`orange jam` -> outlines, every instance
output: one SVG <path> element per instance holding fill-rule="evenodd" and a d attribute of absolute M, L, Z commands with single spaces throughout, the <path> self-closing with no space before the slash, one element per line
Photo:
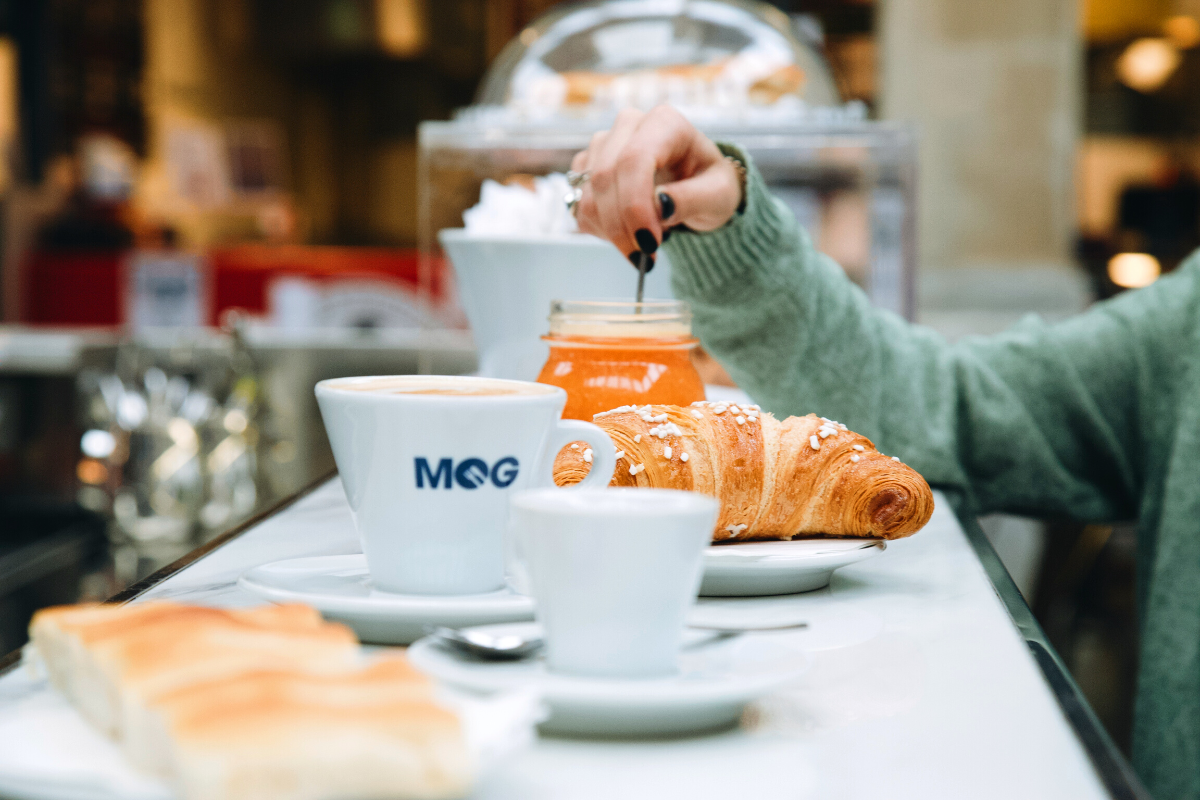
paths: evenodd
<path fill-rule="evenodd" d="M 691 352 L 699 342 L 690 332 L 690 309 L 681 301 L 620 302 L 616 301 L 555 301 L 551 307 L 550 333 L 543 338 L 550 346 L 550 355 L 537 381 L 566 389 L 568 397 L 562 418 L 591 420 L 596 413 L 631 404 L 665 404 L 686 405 L 705 398 L 703 383 L 691 360 Z"/>

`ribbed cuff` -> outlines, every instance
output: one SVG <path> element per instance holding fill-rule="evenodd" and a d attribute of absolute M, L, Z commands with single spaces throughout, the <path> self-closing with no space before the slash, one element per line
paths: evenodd
<path fill-rule="evenodd" d="M 782 238 L 795 223 L 769 193 L 759 172 L 748 155 L 740 148 L 732 144 L 717 143 L 723 154 L 740 160 L 746 167 L 745 209 L 724 226 L 712 232 L 674 231 L 667 245 L 676 292 L 684 296 L 702 296 L 712 294 L 731 281 L 743 279 L 776 260 Z"/>

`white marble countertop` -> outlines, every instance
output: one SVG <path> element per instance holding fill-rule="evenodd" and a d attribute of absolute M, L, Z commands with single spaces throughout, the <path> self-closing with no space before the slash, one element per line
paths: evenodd
<path fill-rule="evenodd" d="M 936 513 L 924 532 L 893 544 L 882 555 L 838 571 L 828 589 L 790 597 L 702 600 L 695 614 L 708 618 L 801 619 L 812 621 L 812 667 L 792 688 L 759 702 L 749 710 L 740 729 L 718 734 L 656 742 L 590 741 L 546 738 L 484 779 L 474 796 L 480 800 L 634 800 L 641 798 L 796 800 L 801 798 L 872 799 L 1092 798 L 1109 796 L 947 503 L 939 495 Z M 358 552 L 358 544 L 339 481 L 333 480 L 142 594 L 138 599 L 165 598 L 224 606 L 252 605 L 259 601 L 236 587 L 237 577 L 248 568 L 283 558 Z"/>

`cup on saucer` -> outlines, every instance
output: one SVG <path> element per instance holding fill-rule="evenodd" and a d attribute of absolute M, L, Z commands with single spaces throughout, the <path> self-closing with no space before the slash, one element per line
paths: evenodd
<path fill-rule="evenodd" d="M 546 491 L 569 494 L 610 483 L 615 463 L 615 449 L 605 431 L 590 423 L 560 419 L 567 395 L 561 388 L 530 382 L 459 376 L 412 375 L 344 378 L 318 382 L 315 392 L 364 553 L 373 587 L 384 592 L 424 595 L 470 595 L 497 591 L 506 584 L 506 529 L 509 496 L 529 487 L 553 487 L 552 466 L 559 449 L 576 440 L 585 441 L 594 451 L 591 472 L 579 487 Z"/>
<path fill-rule="evenodd" d="M 696 600 L 702 574 L 702 555 L 710 540 L 720 504 L 713 498 L 688 491 L 626 488 L 584 489 L 571 492 L 537 489 L 517 493 L 511 500 L 511 518 L 518 560 L 525 570 L 546 640 L 546 668 L 558 674 L 618 679 L 666 677 L 677 673 L 686 614 Z"/>

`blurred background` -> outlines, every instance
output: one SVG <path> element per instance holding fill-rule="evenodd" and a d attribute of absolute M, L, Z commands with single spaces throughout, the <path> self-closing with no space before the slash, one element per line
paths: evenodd
<path fill-rule="evenodd" d="M 1030 311 L 1055 320 L 1172 270 L 1200 241 L 1200 0 L 785 0 L 769 5 L 636 0 L 578 5 L 526 0 L 0 0 L 0 653 L 22 644 L 28 615 L 43 604 L 107 597 L 318 479 L 333 467 L 310 388 L 319 379 L 352 374 L 473 371 L 478 357 L 458 292 L 466 275 L 445 261 L 436 232 L 460 225 L 487 178 L 515 186 L 564 166 L 620 105 L 678 104 L 710 134 L 744 142 L 811 234 L 879 304 L 956 337 L 1000 330 Z M 1135 643 L 1132 528 L 993 517 L 984 526 L 1036 613 L 1118 744 L 1128 748 Z M 688 19 L 666 33 L 643 20 L 647 7 Z M 704 62 L 743 77 L 723 84 L 704 71 Z M 707 363 L 709 382 L 725 381 L 719 365 Z"/>

